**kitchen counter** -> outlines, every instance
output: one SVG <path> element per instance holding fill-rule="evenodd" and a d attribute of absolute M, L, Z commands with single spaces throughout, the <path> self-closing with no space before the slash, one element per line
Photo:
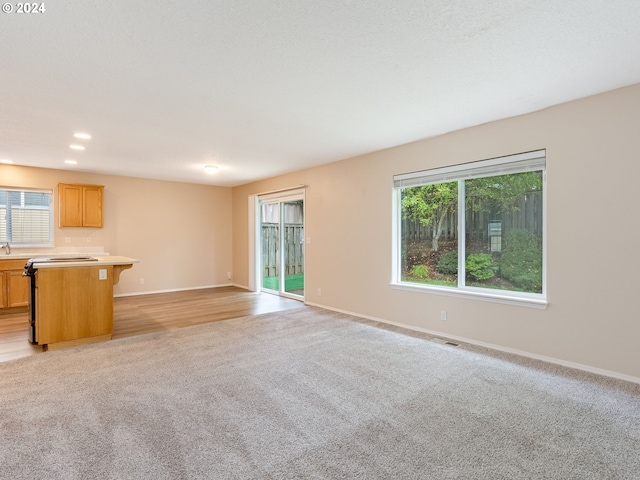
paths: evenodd
<path fill-rule="evenodd" d="M 0 260 L 11 260 L 24 259 L 25 261 L 32 258 L 59 258 L 79 256 L 85 256 L 96 257 L 109 256 L 109 252 L 105 252 L 103 246 L 81 247 L 47 247 L 30 249 L 22 247 L 12 246 L 10 254 L 0 252 Z"/>
<path fill-rule="evenodd" d="M 50 258 L 37 257 L 33 268 L 42 269 L 48 269 L 53 268 L 57 269 L 64 268 L 91 267 L 113 266 L 113 285 L 118 284 L 121 272 L 132 267 L 134 263 L 139 263 L 139 260 L 122 256 L 97 256 L 93 257 L 88 257 L 82 259 L 73 257 L 64 257 L 52 258 L 50 262 L 44 261 Z"/>
<path fill-rule="evenodd" d="M 36 257 L 37 261 L 37 268 L 62 268 L 84 266 L 118 265 L 131 265 L 139 262 L 139 260 L 122 256 L 85 256 L 92 259 L 74 259 L 77 257 L 51 257 L 52 262 L 42 261 L 51 258 L 49 257 Z"/>
<path fill-rule="evenodd" d="M 121 256 L 99 256 L 90 258 L 83 255 L 82 258 L 37 258 L 30 261 L 25 269 L 31 280 L 31 291 L 32 295 L 30 317 L 31 322 L 30 341 L 43 346 L 43 350 L 47 350 L 103 341 L 111 339 L 113 328 L 113 286 L 118 283 L 121 272 L 133 266 L 139 260 Z"/>
<path fill-rule="evenodd" d="M 10 260 L 38 258 L 61 258 L 77 256 L 90 256 L 94 257 L 99 256 L 108 256 L 109 254 L 105 252 L 75 253 L 51 253 L 31 252 L 21 253 L 23 252 L 12 253 L 10 254 L 4 254 L 0 253 L 0 260 Z"/>

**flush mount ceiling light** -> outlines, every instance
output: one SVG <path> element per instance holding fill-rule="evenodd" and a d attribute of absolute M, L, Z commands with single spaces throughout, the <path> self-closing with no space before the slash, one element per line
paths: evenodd
<path fill-rule="evenodd" d="M 77 163 L 77 161 L 69 159 L 65 160 L 64 159 L 64 163 L 72 165 L 76 165 Z"/>
<path fill-rule="evenodd" d="M 87 140 L 91 139 L 91 135 L 85 133 L 81 133 L 77 132 L 79 133 L 74 133 L 73 136 L 80 139 Z"/>
<path fill-rule="evenodd" d="M 219 171 L 219 167 L 215 165 L 205 165 L 204 167 L 204 171 L 209 174 L 214 174 L 218 172 Z"/>
<path fill-rule="evenodd" d="M 72 144 L 71 146 L 70 144 L 70 148 L 76 150 L 85 150 L 85 148 L 84 146 Z"/>

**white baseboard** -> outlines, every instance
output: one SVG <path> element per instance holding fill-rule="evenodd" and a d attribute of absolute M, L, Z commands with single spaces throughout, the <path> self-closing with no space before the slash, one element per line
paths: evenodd
<path fill-rule="evenodd" d="M 582 364 L 528 352 L 458 336 L 401 323 L 387 320 L 371 316 L 334 308 L 323 305 L 305 301 L 306 305 L 313 306 L 336 312 L 350 315 L 403 328 L 460 342 L 483 347 L 502 352 L 513 354 L 562 366 L 633 383 L 640 384 L 640 377 L 636 377 L 613 371 L 598 368 Z"/>

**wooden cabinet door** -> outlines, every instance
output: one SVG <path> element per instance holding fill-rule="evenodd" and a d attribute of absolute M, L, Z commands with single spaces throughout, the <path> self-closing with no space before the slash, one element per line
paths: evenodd
<path fill-rule="evenodd" d="M 14 259 L 8 260 L 4 259 L 0 259 L 0 308 L 5 313 L 24 311 L 29 306 L 30 286 L 30 282 L 28 277 L 23 277 L 24 265 L 27 259 Z"/>
<path fill-rule="evenodd" d="M 6 272 L 2 271 L 0 271 L 0 308 L 7 308 L 6 281 Z"/>
<path fill-rule="evenodd" d="M 83 226 L 87 227 L 102 228 L 103 226 L 103 187 L 99 186 L 83 186 Z"/>
<path fill-rule="evenodd" d="M 59 227 L 79 227 L 83 226 L 83 189 L 81 185 L 65 184 L 59 184 Z"/>
<path fill-rule="evenodd" d="M 30 285 L 29 278 L 22 275 L 23 271 L 6 271 L 7 289 L 7 307 L 11 308 L 14 307 L 23 307 L 28 306 L 29 302 Z"/>
<path fill-rule="evenodd" d="M 103 186 L 98 185 L 66 184 L 60 183 L 58 187 L 59 191 L 58 199 L 59 203 L 59 227 L 82 227 L 103 228 Z"/>

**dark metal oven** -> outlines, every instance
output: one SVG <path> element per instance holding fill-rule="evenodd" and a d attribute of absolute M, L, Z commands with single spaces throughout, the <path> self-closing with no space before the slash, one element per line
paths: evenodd
<path fill-rule="evenodd" d="M 33 265 L 37 259 L 29 259 L 24 268 L 23 276 L 26 276 L 30 277 L 30 296 L 29 303 L 30 307 L 29 312 L 29 323 L 28 338 L 30 343 L 37 344 L 36 333 L 36 274 L 37 270 Z"/>

